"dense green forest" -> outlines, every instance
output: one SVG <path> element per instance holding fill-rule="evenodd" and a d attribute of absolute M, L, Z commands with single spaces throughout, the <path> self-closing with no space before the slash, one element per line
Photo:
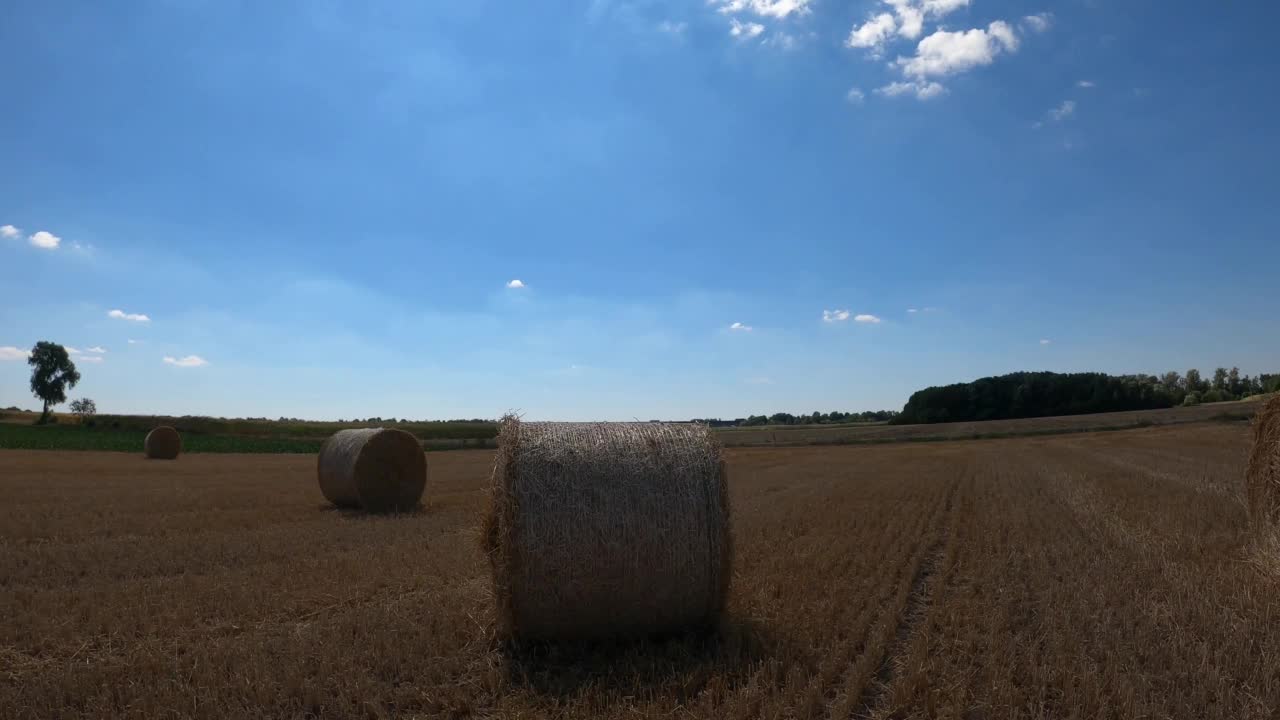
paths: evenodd
<path fill-rule="evenodd" d="M 1280 375 L 1241 376 L 1237 368 L 1217 368 L 1210 380 L 1205 380 L 1197 369 L 1188 370 L 1185 376 L 1173 371 L 1158 376 L 1145 374 L 1114 376 L 1098 373 L 1021 372 L 921 390 L 912 395 L 901 413 L 890 421 L 897 424 L 929 423 L 1039 417 L 1160 408 L 1239 399 L 1257 394 L 1280 391 Z"/>

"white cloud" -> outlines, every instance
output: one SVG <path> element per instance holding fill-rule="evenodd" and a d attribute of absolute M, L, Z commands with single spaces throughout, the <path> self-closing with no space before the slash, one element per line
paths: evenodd
<path fill-rule="evenodd" d="M 852 29 L 845 43 L 848 48 L 866 48 L 880 50 L 888 39 L 897 29 L 897 23 L 892 14 L 882 13 L 870 19 L 862 25 Z"/>
<path fill-rule="evenodd" d="M 809 5 L 812 0 L 710 0 L 710 4 L 719 5 L 718 12 L 726 14 L 733 14 L 747 12 L 760 16 L 778 19 L 784 19 L 793 14 L 802 15 L 810 11 Z"/>
<path fill-rule="evenodd" d="M 848 310 L 838 310 L 823 310 L 823 321 L 828 323 L 848 321 L 852 313 Z"/>
<path fill-rule="evenodd" d="M 70 355 L 77 355 L 82 354 L 80 350 L 74 347 L 70 346 L 62 346 Z"/>
<path fill-rule="evenodd" d="M 513 279 L 506 283 L 506 288 L 517 289 L 522 289 L 526 287 L 522 280 L 518 279 Z"/>
<path fill-rule="evenodd" d="M 658 31 L 668 34 L 679 36 L 683 35 L 686 31 L 688 26 L 686 22 L 674 22 L 670 20 L 663 20 L 658 26 Z"/>
<path fill-rule="evenodd" d="M 1042 12 L 1036 14 L 1025 16 L 1022 23 L 1024 27 L 1038 33 L 1042 33 L 1046 31 L 1051 27 L 1053 16 L 1051 12 Z"/>
<path fill-rule="evenodd" d="M 777 47 L 783 50 L 793 50 L 798 46 L 799 41 L 795 35 L 783 32 L 774 32 L 763 41 L 765 45 Z"/>
<path fill-rule="evenodd" d="M 120 319 L 142 323 L 149 323 L 151 319 L 147 315 L 138 313 L 127 313 L 118 309 L 114 309 L 108 312 L 108 317 L 116 319 Z"/>
<path fill-rule="evenodd" d="M 906 310 L 908 311 L 907 312 L 911 314 L 914 314 L 918 312 L 918 308 L 910 308 Z"/>
<path fill-rule="evenodd" d="M 31 245 L 43 249 L 57 249 L 61 242 L 61 238 L 46 231 L 38 231 L 27 238 Z"/>
<path fill-rule="evenodd" d="M 108 351 L 100 346 L 94 346 L 87 349 L 87 352 L 91 353 L 100 354 L 104 354 Z"/>
<path fill-rule="evenodd" d="M 29 352 L 13 346 L 0 346 L 0 361 L 13 360 L 26 360 L 29 356 Z"/>
<path fill-rule="evenodd" d="M 846 100 L 852 104 L 861 104 L 864 102 L 865 96 L 864 92 L 860 88 L 854 87 L 846 93 Z"/>
<path fill-rule="evenodd" d="M 1072 100 L 1065 100 L 1059 106 L 1048 111 L 1048 117 L 1055 122 L 1060 122 L 1074 113 L 1076 108 L 1076 102 Z"/>
<path fill-rule="evenodd" d="M 131 345 L 138 344 L 143 342 L 135 339 L 127 339 L 127 343 Z"/>
<path fill-rule="evenodd" d="M 164 363 L 184 368 L 206 366 L 208 361 L 196 355 L 189 355 L 182 358 L 175 358 L 167 355 L 163 359 Z"/>
<path fill-rule="evenodd" d="M 1051 344 L 1051 340 L 1047 339 L 1043 339 L 1039 340 L 1039 345 L 1047 345 Z"/>
<path fill-rule="evenodd" d="M 1090 89 L 1095 87 L 1096 83 L 1092 81 L 1088 80 L 1081 80 L 1076 83 L 1077 87 L 1085 89 Z"/>
<path fill-rule="evenodd" d="M 749 332 L 754 329 L 752 326 L 746 325 L 740 322 L 734 322 L 728 327 L 732 331 Z"/>
<path fill-rule="evenodd" d="M 763 33 L 765 28 L 762 24 L 750 22 L 743 23 L 734 18 L 731 22 L 730 32 L 731 36 L 748 39 L 756 37 Z"/>
<path fill-rule="evenodd" d="M 916 55 L 908 58 L 899 58 L 896 63 L 908 77 L 916 78 L 919 83 L 925 78 L 951 75 L 992 63 L 1000 53 L 1017 51 L 1018 40 L 1011 27 L 1002 21 L 994 21 L 985 30 L 978 28 L 957 32 L 939 30 L 921 40 L 917 47 Z"/>
<path fill-rule="evenodd" d="M 12 225 L 4 225 L 0 227 L 0 236 L 7 238 L 14 238 L 20 235 L 20 229 Z"/>
<path fill-rule="evenodd" d="M 946 88 L 938 82 L 913 81 L 909 82 L 896 81 L 874 90 L 878 94 L 888 97 L 895 97 L 907 94 L 913 94 L 918 100 L 927 100 L 941 95 L 946 92 Z"/>
<path fill-rule="evenodd" d="M 76 358 L 76 362 L 102 363 L 104 359 L 103 357 L 95 355 L 81 355 Z"/>
<path fill-rule="evenodd" d="M 868 314 L 859 314 L 854 317 L 855 322 L 865 324 L 878 324 L 882 322 L 880 318 L 874 315 Z"/>

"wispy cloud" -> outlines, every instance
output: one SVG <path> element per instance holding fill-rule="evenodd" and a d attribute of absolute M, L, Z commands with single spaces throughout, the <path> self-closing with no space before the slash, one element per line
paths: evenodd
<path fill-rule="evenodd" d="M 76 357 L 76 362 L 85 362 L 98 364 L 103 362 L 104 358 L 99 355 L 80 355 Z"/>
<path fill-rule="evenodd" d="M 865 324 L 878 324 L 882 322 L 881 318 L 871 314 L 859 314 L 854 317 L 855 322 Z"/>
<path fill-rule="evenodd" d="M 57 249 L 61 242 L 61 238 L 46 231 L 38 231 L 27 238 L 30 244 L 35 247 L 43 249 L 52 250 Z"/>
<path fill-rule="evenodd" d="M 1050 29 L 1053 18 L 1053 14 L 1049 12 L 1043 12 L 1025 16 L 1022 22 L 1023 27 L 1037 33 L 1043 33 Z"/>
<path fill-rule="evenodd" d="M 670 20 L 665 20 L 658 24 L 658 30 L 663 33 L 669 34 L 675 36 L 683 36 L 689 25 L 685 22 L 674 22 Z"/>
<path fill-rule="evenodd" d="M 1047 339 L 1039 339 L 1039 344 L 1043 346 L 1051 344 L 1051 340 Z"/>
<path fill-rule="evenodd" d="M 865 97 L 864 91 L 857 87 L 852 87 L 846 94 L 846 99 L 849 103 L 858 105 L 863 104 Z"/>
<path fill-rule="evenodd" d="M 784 19 L 792 15 L 802 15 L 809 12 L 811 0 L 710 0 L 709 4 L 718 5 L 718 12 L 725 14 L 749 13 L 762 17 L 778 19 Z"/>
<path fill-rule="evenodd" d="M 114 309 L 107 312 L 108 317 L 115 319 L 121 319 L 133 322 L 144 323 L 148 323 L 152 320 L 147 315 L 138 313 L 127 313 L 118 309 Z"/>
<path fill-rule="evenodd" d="M 913 314 L 918 313 L 918 309 L 916 308 L 907 308 L 907 313 Z"/>
<path fill-rule="evenodd" d="M 1049 119 L 1055 122 L 1060 122 L 1066 118 L 1074 114 L 1076 107 L 1076 102 L 1072 100 L 1064 100 L 1060 105 L 1048 111 L 1047 115 Z"/>
<path fill-rule="evenodd" d="M 0 227 L 0 237 L 9 238 L 9 239 L 18 237 L 21 233 L 20 229 L 12 225 L 4 225 Z"/>
<path fill-rule="evenodd" d="M 506 283 L 506 288 L 517 289 L 522 289 L 526 287 L 525 283 L 519 279 L 512 279 Z"/>
<path fill-rule="evenodd" d="M 196 355 L 189 355 L 181 358 L 175 358 L 171 356 L 166 356 L 162 359 L 164 363 L 184 368 L 199 367 L 207 365 L 208 361 Z"/>
<path fill-rule="evenodd" d="M 100 354 L 104 354 L 108 351 L 100 346 L 88 347 L 87 352 L 91 353 Z"/>
<path fill-rule="evenodd" d="M 752 326 L 744 324 L 740 322 L 734 322 L 729 326 L 729 330 L 739 332 L 750 332 L 754 329 Z"/>
<path fill-rule="evenodd" d="M 946 88 L 938 82 L 926 82 L 914 81 L 908 82 L 896 81 L 877 89 L 873 92 L 886 97 L 896 97 L 910 94 L 921 100 L 926 100 L 940 96 L 946 92 Z"/>
<path fill-rule="evenodd" d="M 1096 87 L 1096 83 L 1092 81 L 1088 80 L 1079 80 L 1076 84 L 1077 87 L 1085 89 L 1090 89 Z"/>
<path fill-rule="evenodd" d="M 25 360 L 29 357 L 29 351 L 12 346 L 0 346 L 0 361 Z"/>
<path fill-rule="evenodd" d="M 127 339 L 127 343 L 131 345 L 138 344 L 142 343 L 143 341 L 138 340 L 134 339 Z"/>
<path fill-rule="evenodd" d="M 836 310 L 823 310 L 823 321 L 829 323 L 840 322 L 847 321 L 851 316 L 851 311 L 838 309 Z"/>
<path fill-rule="evenodd" d="M 731 19 L 730 35 L 736 37 L 747 39 L 754 38 L 763 33 L 765 29 L 762 24 L 753 22 L 742 22 L 736 19 Z"/>

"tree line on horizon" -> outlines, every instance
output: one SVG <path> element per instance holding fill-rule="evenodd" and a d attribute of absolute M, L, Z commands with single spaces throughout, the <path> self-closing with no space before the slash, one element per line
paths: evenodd
<path fill-rule="evenodd" d="M 1211 379 L 1204 379 L 1198 369 L 1190 369 L 1185 374 L 1169 371 L 1160 376 L 1144 374 L 1114 376 L 1100 373 L 1021 372 L 977 379 L 971 382 L 930 387 L 913 393 L 903 409 L 891 422 L 898 424 L 910 424 L 1026 418 L 1165 408 L 1241 399 L 1254 395 L 1280 391 L 1280 374 L 1241 375 L 1238 368 L 1216 368 Z"/>

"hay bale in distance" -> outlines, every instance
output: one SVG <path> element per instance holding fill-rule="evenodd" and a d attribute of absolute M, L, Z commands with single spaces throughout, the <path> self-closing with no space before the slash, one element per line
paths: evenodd
<path fill-rule="evenodd" d="M 144 448 L 145 456 L 150 459 L 176 459 L 182 450 L 182 442 L 181 437 L 177 430 L 169 426 L 158 426 L 148 433 L 144 441 Z"/>
<path fill-rule="evenodd" d="M 523 423 L 511 416 L 502 422 L 484 529 L 484 543 L 491 565 L 500 636 L 520 640 L 566 640 L 645 635 L 713 625 L 723 612 L 731 574 L 731 538 L 726 476 L 719 442 L 705 425 L 664 423 Z"/>
<path fill-rule="evenodd" d="M 390 512 L 411 510 L 419 505 L 426 483 L 427 467 L 425 455 L 418 439 L 410 433 L 396 429 L 373 428 L 341 430 L 323 442 L 318 459 L 318 476 L 320 488 L 326 499 L 338 507 L 361 508 L 370 512 Z"/>
<path fill-rule="evenodd" d="M 1272 534 L 1280 529 L 1280 394 L 1270 399 L 1257 411 L 1252 424 L 1253 441 L 1246 476 L 1246 489 L 1250 519 L 1255 531 Z"/>

